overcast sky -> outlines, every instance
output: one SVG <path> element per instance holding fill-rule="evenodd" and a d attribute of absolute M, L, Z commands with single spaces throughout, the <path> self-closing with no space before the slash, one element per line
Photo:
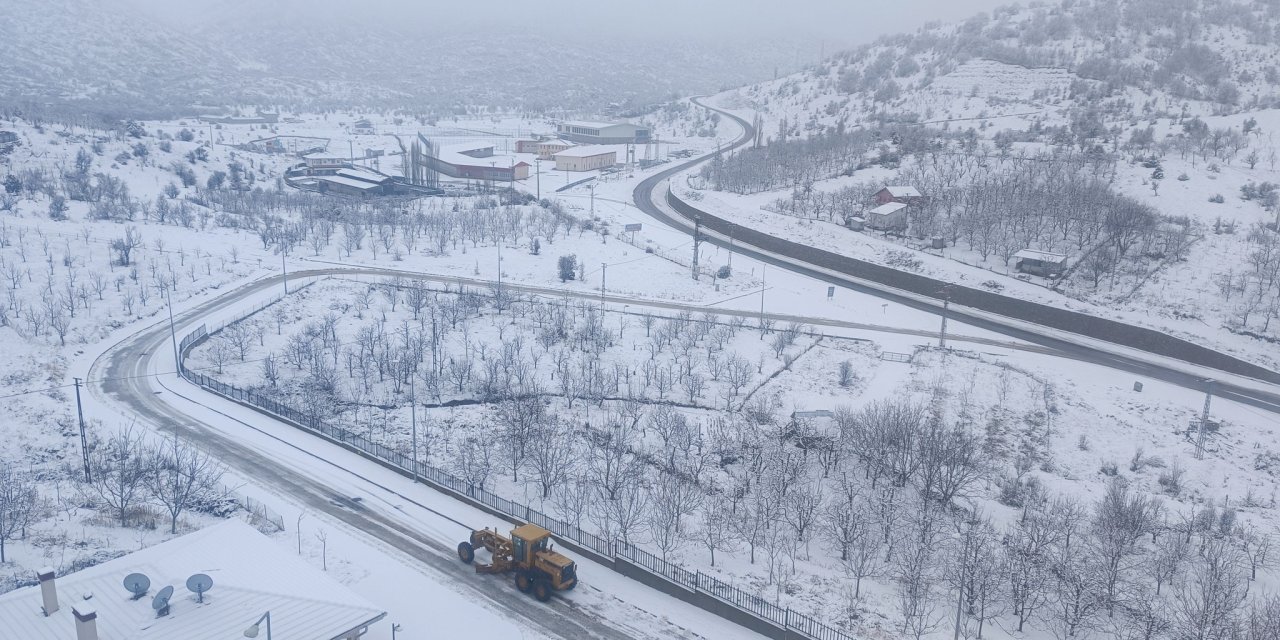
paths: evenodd
<path fill-rule="evenodd" d="M 211 2 L 204 0 L 126 0 L 157 16 L 170 19 L 216 20 L 216 14 L 229 10 L 271 13 L 275 16 L 326 13 L 349 20 L 362 18 L 401 26 L 420 25 L 425 29 L 465 27 L 500 27 L 522 26 L 572 37 L 574 31 L 607 32 L 637 36 L 660 34 L 682 36 L 698 34 L 719 38 L 758 38 L 781 37 L 789 41 L 805 35 L 830 43 L 826 51 L 871 40 L 880 35 L 908 31 L 934 20 L 953 21 L 1006 4 L 1011 0 L 639 0 L 631 3 L 612 0 L 358 0 L 238 0 Z"/>

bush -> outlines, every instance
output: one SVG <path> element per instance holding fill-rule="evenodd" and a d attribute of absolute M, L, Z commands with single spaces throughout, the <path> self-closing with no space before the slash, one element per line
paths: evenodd
<path fill-rule="evenodd" d="M 1118 466 L 1116 462 L 1112 461 L 1106 461 L 1101 465 L 1100 472 L 1104 475 L 1111 477 L 1115 477 L 1118 476 Z"/>
<path fill-rule="evenodd" d="M 576 255 L 563 255 L 558 260 L 558 274 L 562 283 L 575 279 L 577 267 L 577 262 Z"/>
<path fill-rule="evenodd" d="M 852 363 L 848 360 L 840 362 L 838 370 L 839 385 L 846 388 L 852 385 L 856 378 L 856 374 L 854 373 Z"/>
<path fill-rule="evenodd" d="M 717 274 L 717 279 L 728 279 L 731 275 L 731 267 L 727 265 L 723 265 L 718 269 Z"/>
<path fill-rule="evenodd" d="M 1214 203 L 1221 204 L 1225 202 L 1224 196 L 1220 194 L 1216 194 L 1209 197 L 1208 202 Z"/>
<path fill-rule="evenodd" d="M 1158 482 L 1164 492 L 1172 496 L 1176 497 L 1180 495 L 1182 488 L 1181 480 L 1185 472 L 1178 461 L 1175 459 L 1170 467 L 1161 471 L 1158 477 Z"/>

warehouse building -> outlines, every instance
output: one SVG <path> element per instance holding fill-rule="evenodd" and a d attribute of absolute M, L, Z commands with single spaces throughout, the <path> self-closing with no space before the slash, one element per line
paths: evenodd
<path fill-rule="evenodd" d="M 555 165 L 555 170 L 580 172 L 600 169 L 613 166 L 616 162 L 616 151 L 600 146 L 582 146 L 566 149 L 554 155 Z"/>
<path fill-rule="evenodd" d="M 581 121 L 569 121 L 558 124 L 557 131 L 559 137 L 575 142 L 585 144 L 613 144 L 648 143 L 650 136 L 649 128 L 627 123 L 612 123 Z"/>
<path fill-rule="evenodd" d="M 575 146 L 573 143 L 558 139 L 553 139 L 540 142 L 537 146 L 536 151 L 539 159 L 544 160 L 552 160 L 555 155 Z"/>

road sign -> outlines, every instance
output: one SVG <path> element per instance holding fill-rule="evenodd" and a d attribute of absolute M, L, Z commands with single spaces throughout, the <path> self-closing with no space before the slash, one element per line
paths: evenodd
<path fill-rule="evenodd" d="M 631 224 L 626 224 L 624 228 L 624 232 L 638 232 L 642 230 L 642 224 L 638 223 Z"/>
<path fill-rule="evenodd" d="M 835 287 L 833 286 L 829 286 L 827 291 L 828 299 L 833 299 L 835 291 Z"/>

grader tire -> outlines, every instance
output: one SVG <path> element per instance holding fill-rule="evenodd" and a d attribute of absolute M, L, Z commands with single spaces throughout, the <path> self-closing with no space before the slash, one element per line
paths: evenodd
<path fill-rule="evenodd" d="M 529 593 L 533 586 L 533 581 L 526 573 L 516 573 L 514 577 L 514 583 L 518 590 L 523 593 Z"/>
<path fill-rule="evenodd" d="M 552 588 L 544 581 L 538 581 L 534 583 L 533 592 L 534 597 L 540 602 L 547 602 L 551 597 Z"/>
<path fill-rule="evenodd" d="M 471 543 L 465 541 L 460 543 L 457 548 L 457 553 L 460 559 L 466 564 L 471 564 L 475 557 L 474 549 Z"/>

